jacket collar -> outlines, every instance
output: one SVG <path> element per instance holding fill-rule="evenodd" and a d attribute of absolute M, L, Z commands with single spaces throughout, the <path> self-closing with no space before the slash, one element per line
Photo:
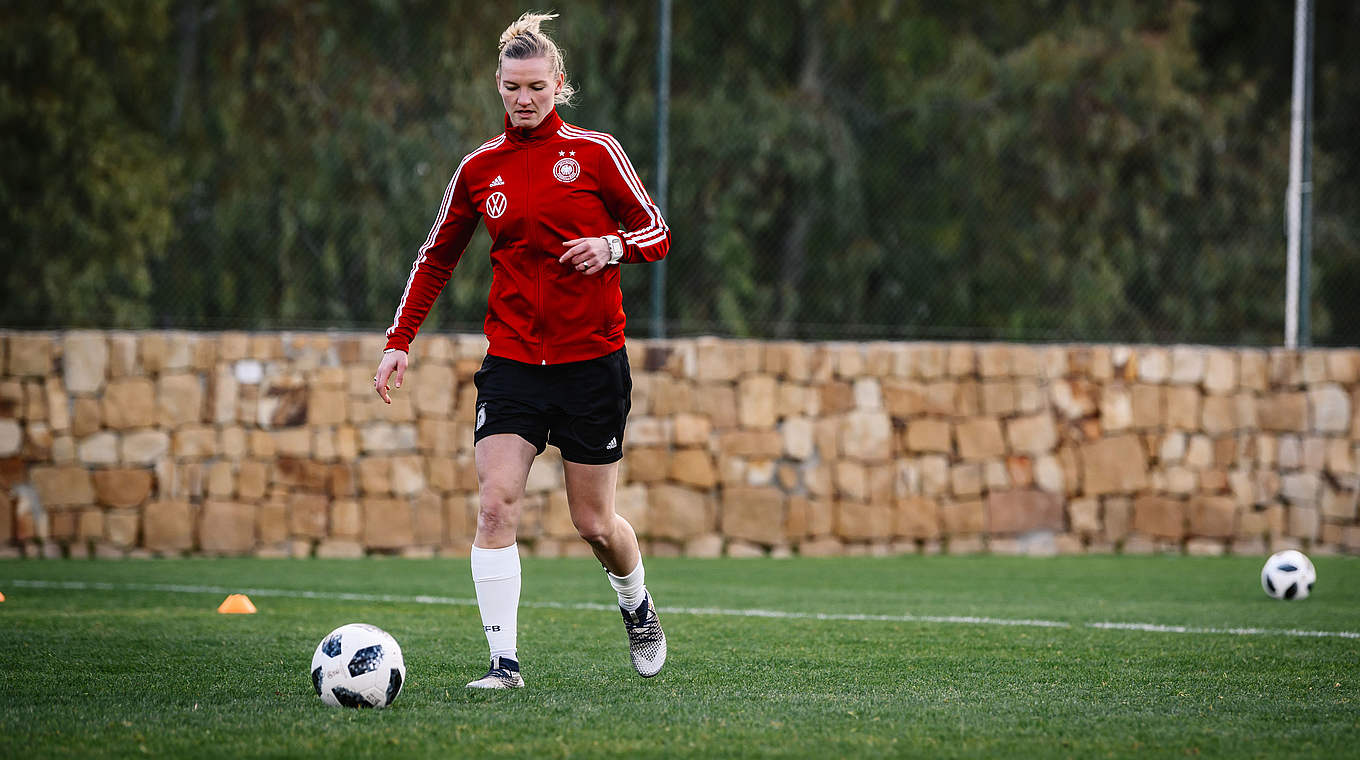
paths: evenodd
<path fill-rule="evenodd" d="M 508 140 L 514 145 L 529 145 L 540 143 L 553 136 L 564 123 L 554 107 L 536 127 L 530 128 L 515 127 L 511 125 L 508 113 L 504 116 L 505 132 Z"/>

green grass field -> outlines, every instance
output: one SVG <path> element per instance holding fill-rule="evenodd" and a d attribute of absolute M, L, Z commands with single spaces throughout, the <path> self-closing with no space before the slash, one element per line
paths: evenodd
<path fill-rule="evenodd" d="M 519 648 L 528 687 L 514 692 L 469 693 L 461 685 L 485 670 L 485 648 L 466 561 L 357 560 L 0 561 L 0 757 L 355 757 L 1095 757 L 1099 756 L 1360 757 L 1360 559 L 1319 558 L 1315 596 L 1303 602 L 1273 602 L 1259 590 L 1258 559 L 902 557 L 882 559 L 648 560 L 648 577 L 670 641 L 670 660 L 659 677 L 643 681 L 630 669 L 622 624 L 598 564 L 582 560 L 525 560 Z M 307 670 L 315 646 L 330 629 L 356 620 L 381 626 L 399 639 L 409 670 L 397 704 L 383 712 L 325 708 L 312 692 Z M 254 615 L 218 615 L 214 609 L 228 591 L 247 591 L 261 611 Z M 1190 627 L 1190 631 L 1092 626 L 1106 622 Z"/>

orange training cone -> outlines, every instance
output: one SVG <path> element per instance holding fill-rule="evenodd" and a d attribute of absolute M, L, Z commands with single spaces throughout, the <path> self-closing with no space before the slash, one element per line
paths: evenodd
<path fill-rule="evenodd" d="M 256 607 L 246 595 L 242 594 L 231 594 L 225 599 L 217 609 L 217 612 L 225 614 L 252 614 L 257 612 Z"/>
<path fill-rule="evenodd" d="M 4 594 L 2 593 L 0 593 L 0 602 L 4 602 L 5 600 Z"/>

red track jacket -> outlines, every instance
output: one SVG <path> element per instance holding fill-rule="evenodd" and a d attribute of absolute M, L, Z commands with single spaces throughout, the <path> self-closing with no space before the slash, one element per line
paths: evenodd
<path fill-rule="evenodd" d="M 526 363 L 551 364 L 587 360 L 613 352 L 625 344 L 619 266 L 608 266 L 590 277 L 557 260 L 567 249 L 562 242 L 579 238 L 619 234 L 624 244 L 623 262 L 658 261 L 667 254 L 671 233 L 617 141 L 608 134 L 584 130 L 564 123 L 554 109 L 532 130 L 507 126 L 504 131 L 463 158 L 445 192 L 438 217 L 416 259 L 390 329 L 386 349 L 406 350 L 462 255 L 479 219 L 484 219 L 490 236 L 493 276 L 484 328 L 492 355 Z"/>

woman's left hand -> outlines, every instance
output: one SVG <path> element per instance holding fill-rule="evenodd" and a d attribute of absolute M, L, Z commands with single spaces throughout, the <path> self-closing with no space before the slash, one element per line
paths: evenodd
<path fill-rule="evenodd" d="M 568 264 L 581 274 L 592 275 L 601 271 L 607 264 L 609 257 L 608 245 L 602 237 L 591 237 L 571 240 L 562 243 L 569 248 L 559 259 L 559 263 Z"/>

